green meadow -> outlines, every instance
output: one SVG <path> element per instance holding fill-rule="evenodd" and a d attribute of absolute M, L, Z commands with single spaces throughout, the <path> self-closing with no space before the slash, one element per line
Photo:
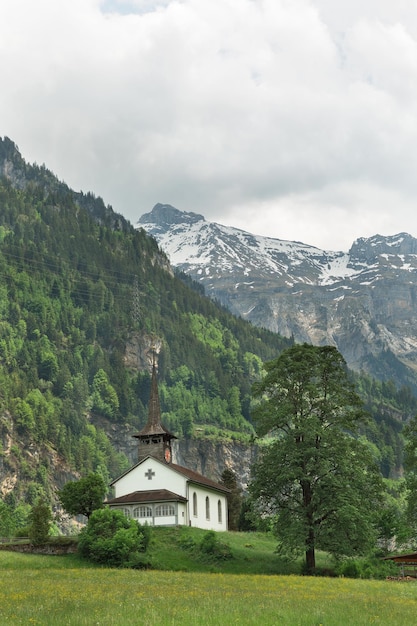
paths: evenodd
<path fill-rule="evenodd" d="M 233 558 L 220 562 L 195 556 L 190 546 L 196 534 L 173 529 L 155 532 L 150 551 L 152 566 L 162 569 L 122 570 L 94 567 L 74 556 L 44 556 L 0 551 L 0 624 L 16 624 L 54 626 L 76 625 L 97 626 L 163 625 L 196 626 L 230 624 L 304 626 L 358 626 L 373 624 L 403 626 L 414 623 L 417 612 L 417 583 L 300 576 L 290 570 L 273 552 L 274 539 L 262 534 L 224 533 L 233 553 Z"/>

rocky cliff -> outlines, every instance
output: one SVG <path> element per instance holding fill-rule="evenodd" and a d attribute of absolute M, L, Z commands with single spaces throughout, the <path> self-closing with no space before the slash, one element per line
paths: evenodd
<path fill-rule="evenodd" d="M 215 481 L 219 481 L 224 468 L 232 469 L 235 473 L 241 488 L 246 489 L 249 479 L 250 467 L 256 457 L 257 451 L 257 445 L 247 445 L 237 442 L 225 442 L 194 438 L 174 440 L 172 445 L 173 453 L 173 462 L 198 472 Z M 137 432 L 138 428 L 126 425 L 116 425 L 100 418 L 95 424 L 106 431 L 115 449 L 119 452 L 124 452 L 132 466 L 137 462 L 138 454 L 138 446 L 137 441 L 132 435 Z"/>

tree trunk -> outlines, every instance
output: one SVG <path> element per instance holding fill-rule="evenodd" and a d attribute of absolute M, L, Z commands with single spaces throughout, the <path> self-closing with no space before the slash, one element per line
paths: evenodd
<path fill-rule="evenodd" d="M 312 495 L 310 481 L 302 481 L 303 501 L 303 505 L 305 508 L 305 512 L 308 530 L 308 533 L 305 539 L 306 553 L 305 551 L 306 563 L 306 570 L 307 574 L 311 573 L 315 568 L 315 541 L 314 524 L 312 508 Z"/>
<path fill-rule="evenodd" d="M 305 554 L 306 562 L 306 573 L 309 574 L 313 572 L 315 568 L 315 552 L 314 543 L 311 547 L 311 545 L 307 547 Z"/>

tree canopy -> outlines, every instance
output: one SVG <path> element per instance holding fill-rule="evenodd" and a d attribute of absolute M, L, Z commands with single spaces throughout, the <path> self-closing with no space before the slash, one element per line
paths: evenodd
<path fill-rule="evenodd" d="M 92 473 L 87 476 L 77 481 L 71 481 L 65 484 L 59 493 L 59 499 L 66 512 L 72 515 L 85 515 L 88 519 L 94 510 L 102 508 L 104 499 L 106 494 L 106 486 L 102 477 L 97 474 Z"/>
<path fill-rule="evenodd" d="M 28 518 L 29 522 L 29 539 L 33 545 L 41 545 L 46 543 L 50 531 L 51 523 L 53 518 L 51 509 L 48 503 L 40 498 L 32 508 Z"/>
<path fill-rule="evenodd" d="M 303 344 L 286 349 L 276 360 L 265 363 L 266 376 L 254 386 L 254 396 L 258 401 L 254 414 L 258 435 L 268 435 L 267 442 L 262 448 L 259 460 L 253 465 L 250 490 L 261 513 L 272 517 L 282 551 L 294 554 L 305 552 L 307 572 L 315 568 L 315 550 L 319 548 L 336 555 L 360 553 L 376 540 L 372 512 L 377 504 L 382 488 L 381 479 L 368 447 L 358 439 L 359 427 L 366 418 L 361 401 L 348 377 L 344 359 L 336 349 L 329 346 L 319 347 Z"/>

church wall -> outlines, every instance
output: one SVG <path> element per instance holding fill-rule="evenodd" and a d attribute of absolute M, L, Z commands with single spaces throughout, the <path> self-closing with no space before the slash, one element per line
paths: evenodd
<path fill-rule="evenodd" d="M 227 531 L 227 500 L 225 496 L 220 493 L 206 489 L 203 487 L 190 483 L 188 492 L 189 504 L 190 525 L 196 527 L 209 530 L 222 531 Z M 219 499 L 221 508 L 221 521 L 219 521 L 219 512 L 218 505 Z M 197 509 L 195 511 L 194 502 L 194 494 L 196 494 Z M 207 497 L 208 499 L 208 507 L 207 504 Z"/>
<path fill-rule="evenodd" d="M 187 503 L 178 503 L 178 525 L 188 525 L 187 507 Z"/>
<path fill-rule="evenodd" d="M 171 469 L 169 465 L 150 457 L 135 467 L 129 472 L 120 478 L 114 485 L 116 498 L 136 491 L 163 489 L 167 489 L 178 495 L 187 496 L 186 489 L 186 479 L 175 471 Z"/>
<path fill-rule="evenodd" d="M 168 516 L 166 517 L 162 517 L 154 518 L 154 526 L 163 526 L 176 525 L 175 522 L 175 518 L 171 517 L 172 516 Z"/>
<path fill-rule="evenodd" d="M 154 517 L 147 521 L 153 525 L 189 525 L 208 530 L 223 531 L 227 530 L 227 497 L 219 492 L 190 481 L 168 465 L 153 458 L 149 457 L 128 472 L 114 483 L 116 498 L 138 491 L 166 489 L 176 494 L 186 497 L 189 505 L 178 503 L 176 519 L 160 517 Z M 221 515 L 219 520 L 219 505 Z"/>

